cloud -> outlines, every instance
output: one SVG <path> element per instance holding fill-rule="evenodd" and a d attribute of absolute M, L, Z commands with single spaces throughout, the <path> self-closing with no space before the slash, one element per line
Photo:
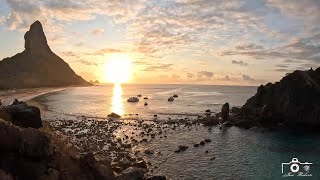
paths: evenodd
<path fill-rule="evenodd" d="M 231 81 L 231 77 L 230 79 L 229 75 L 227 75 L 221 80 L 227 81 Z"/>
<path fill-rule="evenodd" d="M 243 74 L 242 76 L 242 80 L 247 81 L 253 83 L 265 83 L 265 80 L 260 79 L 256 79 L 249 76 L 250 75 Z"/>
<path fill-rule="evenodd" d="M 102 35 L 104 33 L 104 29 L 100 28 L 97 28 L 95 29 L 90 32 L 94 35 Z"/>
<path fill-rule="evenodd" d="M 160 64 L 158 65 L 154 65 L 148 66 L 142 71 L 165 71 L 172 70 L 172 68 L 173 64 Z"/>
<path fill-rule="evenodd" d="M 192 79 L 196 77 L 195 74 L 191 73 L 187 73 L 186 75 L 188 79 Z"/>
<path fill-rule="evenodd" d="M 248 66 L 248 63 L 246 63 L 240 60 L 239 61 L 233 60 L 232 59 L 232 64 L 236 64 L 242 66 Z"/>
<path fill-rule="evenodd" d="M 217 53 L 218 55 L 223 56 L 241 55 L 246 56 L 252 57 L 258 59 L 278 59 L 291 60 L 289 61 L 295 60 L 300 61 L 302 60 L 307 61 L 311 61 L 316 63 L 320 63 L 320 43 L 318 43 L 320 38 L 320 33 L 310 37 L 295 39 L 284 45 L 271 48 L 264 48 L 259 45 L 255 45 L 251 50 L 247 45 L 246 48 L 240 49 L 236 47 L 230 50 L 225 50 Z M 259 46 L 257 50 L 256 46 Z"/>
<path fill-rule="evenodd" d="M 122 53 L 127 52 L 121 49 L 109 48 L 102 48 L 104 49 L 100 49 L 96 51 L 92 52 L 85 53 L 88 55 L 98 56 L 102 56 L 106 54 L 113 53 Z"/>
<path fill-rule="evenodd" d="M 213 72 L 203 71 L 201 71 L 197 73 L 197 77 L 199 78 L 203 78 L 212 79 L 213 77 Z"/>
<path fill-rule="evenodd" d="M 74 61 L 85 65 L 92 66 L 97 66 L 100 64 L 92 61 L 81 59 L 76 61 Z"/>
<path fill-rule="evenodd" d="M 178 76 L 180 75 L 172 74 L 171 78 L 174 79 L 180 79 L 182 77 Z"/>

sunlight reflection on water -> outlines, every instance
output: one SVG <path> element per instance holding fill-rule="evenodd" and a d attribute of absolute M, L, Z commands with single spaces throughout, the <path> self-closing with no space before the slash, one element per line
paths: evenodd
<path fill-rule="evenodd" d="M 120 84 L 114 84 L 113 91 L 112 102 L 110 111 L 118 114 L 121 115 L 125 114 L 124 113 L 124 109 L 122 99 L 122 88 Z"/>

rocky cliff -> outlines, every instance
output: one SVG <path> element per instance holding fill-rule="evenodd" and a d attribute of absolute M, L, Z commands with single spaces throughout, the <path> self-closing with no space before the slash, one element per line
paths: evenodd
<path fill-rule="evenodd" d="M 239 122 L 248 125 L 258 124 L 259 125 L 271 127 L 277 125 L 283 125 L 287 127 L 305 128 L 320 129 L 320 68 L 314 70 L 311 69 L 307 71 L 295 71 L 281 79 L 280 81 L 273 84 L 269 83 L 265 85 L 261 85 L 254 96 L 247 100 L 245 104 L 239 111 L 235 113 L 235 117 L 240 120 Z"/>
<path fill-rule="evenodd" d="M 76 85 L 83 86 L 92 85 L 87 82 L 81 77 L 76 74 L 65 61 L 55 54 L 51 50 L 47 43 L 46 37 L 43 30 L 41 23 L 37 21 L 30 26 L 30 30 L 25 33 L 25 50 L 22 52 L 17 54 L 12 57 L 3 59 L 0 63 L 0 89 L 17 88 L 47 87 Z"/>

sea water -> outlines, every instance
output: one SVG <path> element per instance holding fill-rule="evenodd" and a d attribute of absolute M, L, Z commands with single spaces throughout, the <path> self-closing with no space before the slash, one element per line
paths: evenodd
<path fill-rule="evenodd" d="M 190 128 L 177 130 L 169 134 L 167 138 L 157 139 L 149 143 L 135 146 L 134 151 L 150 148 L 162 153 L 145 157 L 157 168 L 153 169 L 154 174 L 165 175 L 170 179 L 255 179 L 320 179 L 320 136 L 316 134 L 285 132 L 276 132 L 260 129 L 254 129 L 246 130 L 235 127 L 220 129 L 216 127 L 209 130 L 205 127 L 199 126 L 193 126 Z M 225 86 L 192 85 L 101 85 L 101 86 L 68 88 L 62 91 L 52 93 L 39 97 L 40 101 L 47 107 L 49 111 L 55 112 L 55 116 L 79 116 L 105 118 L 112 112 L 119 114 L 124 119 L 141 119 L 147 121 L 155 120 L 153 115 L 158 114 L 158 120 L 165 120 L 172 118 L 196 117 L 204 114 L 208 108 L 213 112 L 219 112 L 223 104 L 228 101 L 231 106 L 242 106 L 248 98 L 255 94 L 257 87 Z M 297 158 L 302 163 L 307 162 L 311 163 L 309 173 L 313 176 L 291 177 L 285 177 L 290 170 L 289 165 L 284 164 L 284 171 L 282 174 L 282 163 L 289 163 L 293 158 Z M 128 103 L 126 99 L 139 94 L 143 95 L 138 103 Z M 192 144 L 198 143 L 208 137 L 212 142 L 195 149 Z M 182 153 L 173 153 L 179 145 L 189 145 L 188 150 Z M 180 95 L 172 102 L 168 102 L 168 98 L 176 94 Z M 144 106 L 144 102 L 148 102 L 148 106 Z M 48 119 L 54 121 L 55 119 L 48 117 Z M 304 170 L 301 164 L 300 171 Z M 148 97 L 147 101 L 143 97 Z"/>

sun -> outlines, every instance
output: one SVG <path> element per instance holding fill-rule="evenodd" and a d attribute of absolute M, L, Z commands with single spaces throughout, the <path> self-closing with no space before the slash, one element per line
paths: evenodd
<path fill-rule="evenodd" d="M 129 81 L 131 76 L 132 66 L 132 64 L 128 55 L 124 54 L 114 54 L 110 56 L 109 56 L 105 63 L 104 68 L 104 77 L 106 82 L 110 82 L 116 84 L 124 83 Z"/>

